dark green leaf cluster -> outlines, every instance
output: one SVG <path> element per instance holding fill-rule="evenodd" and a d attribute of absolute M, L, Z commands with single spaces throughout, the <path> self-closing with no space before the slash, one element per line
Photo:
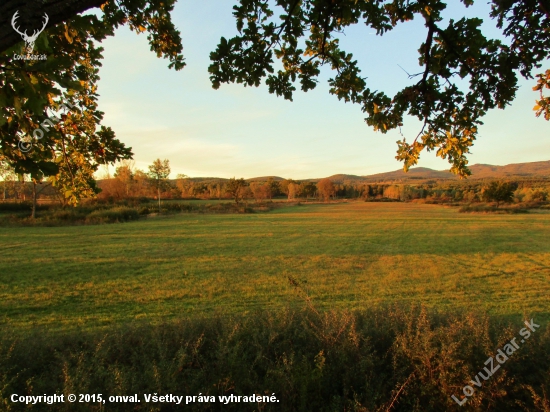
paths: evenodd
<path fill-rule="evenodd" d="M 244 190 L 249 184 L 242 178 L 238 179 L 234 178 L 230 178 L 226 186 L 226 193 L 230 194 L 234 199 L 237 204 L 243 199 Z"/>
<path fill-rule="evenodd" d="M 498 203 L 511 201 L 513 197 L 514 190 L 518 187 L 508 182 L 493 181 L 482 190 L 482 198 L 487 201 L 494 201 Z"/>

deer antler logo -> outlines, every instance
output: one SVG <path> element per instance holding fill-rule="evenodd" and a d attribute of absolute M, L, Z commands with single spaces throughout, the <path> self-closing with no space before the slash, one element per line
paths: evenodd
<path fill-rule="evenodd" d="M 45 20 L 41 29 L 39 30 L 35 30 L 31 36 L 27 35 L 27 30 L 21 32 L 17 26 L 16 28 L 16 21 L 18 17 L 18 11 L 16 11 L 13 16 L 11 21 L 13 29 L 19 34 L 20 34 L 25 43 L 26 54 L 32 54 L 34 47 L 35 42 L 40 34 L 44 29 L 48 23 L 49 19 L 48 14 L 44 13 Z"/>

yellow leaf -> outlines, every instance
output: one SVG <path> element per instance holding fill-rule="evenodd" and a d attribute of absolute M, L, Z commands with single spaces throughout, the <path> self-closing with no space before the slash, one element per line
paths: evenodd
<path fill-rule="evenodd" d="M 64 32 L 65 37 L 70 44 L 74 43 L 73 42 L 73 38 L 69 32 L 69 28 L 68 25 L 65 25 L 65 34 Z"/>

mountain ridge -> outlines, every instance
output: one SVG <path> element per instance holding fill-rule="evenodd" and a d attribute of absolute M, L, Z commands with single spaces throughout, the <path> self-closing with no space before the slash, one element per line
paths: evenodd
<path fill-rule="evenodd" d="M 515 163 L 502 166 L 485 164 L 475 164 L 469 167 L 473 174 L 467 179 L 471 180 L 492 178 L 497 179 L 520 178 L 550 178 L 550 160 L 546 161 Z M 406 172 L 401 169 L 368 175 L 335 174 L 327 178 L 336 181 L 352 180 L 356 181 L 373 182 L 380 182 L 395 181 L 410 182 L 422 180 L 445 180 L 450 181 L 459 180 L 458 176 L 452 174 L 446 170 L 437 170 L 424 167 L 415 167 Z M 306 181 L 319 181 L 320 179 L 303 179 Z"/>
<path fill-rule="evenodd" d="M 421 183 L 428 180 L 458 181 L 459 177 L 450 173 L 448 170 L 436 170 L 424 167 L 415 167 L 406 172 L 401 169 L 392 171 L 366 175 L 338 174 L 328 176 L 328 178 L 334 181 L 342 182 L 347 180 L 360 181 L 367 183 L 381 183 L 385 182 L 404 183 Z M 486 164 L 475 164 L 469 167 L 473 174 L 467 180 L 486 179 L 536 178 L 550 178 L 550 160 L 533 162 L 515 163 L 502 166 Z M 285 179 L 279 176 L 263 176 L 244 179 L 249 182 L 256 181 L 265 181 L 269 178 L 280 181 Z M 201 182 L 218 180 L 227 181 L 227 178 L 208 177 L 190 177 L 189 179 L 195 182 Z M 317 182 L 323 178 L 311 178 L 309 179 L 296 179 L 300 181 L 306 181 Z"/>

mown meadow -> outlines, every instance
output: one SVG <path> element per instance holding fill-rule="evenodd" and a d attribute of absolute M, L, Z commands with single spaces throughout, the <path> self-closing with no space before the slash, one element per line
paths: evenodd
<path fill-rule="evenodd" d="M 281 400 L 281 405 L 193 404 L 186 407 L 193 410 L 321 410 L 325 411 L 550 410 L 550 334 L 547 324 L 550 317 L 550 212 L 541 210 L 523 214 L 463 214 L 455 208 L 421 204 L 349 202 L 290 206 L 263 213 L 161 215 L 119 224 L 0 228 L 0 404 L 6 410 L 23 410 L 7 398 L 10 393 L 70 393 L 81 391 L 124 394 L 161 392 L 184 394 L 275 393 Z M 462 389 L 484 366 L 485 360 L 523 327 L 523 320 L 533 318 L 541 327 L 519 352 L 460 408 L 449 396 L 463 398 Z M 131 410 L 125 405 L 60 405 L 37 410 Z M 180 410 L 176 405 L 140 404 L 132 410 Z"/>
<path fill-rule="evenodd" d="M 216 312 L 241 313 L 253 310 L 285 307 L 301 301 L 289 281 L 289 276 L 298 281 L 318 308 L 365 308 L 390 303 L 422 303 L 429 307 L 479 310 L 501 315 L 536 313 L 548 319 L 550 283 L 550 212 L 521 215 L 459 214 L 456 209 L 430 205 L 360 203 L 295 206 L 266 213 L 242 214 L 183 214 L 165 217 L 160 216 L 122 224 L 57 227 L 0 228 L 0 252 L 3 273 L 0 279 L 0 321 L 5 327 L 24 328 L 39 324 L 52 328 L 93 327 L 145 318 L 153 320 Z"/>

